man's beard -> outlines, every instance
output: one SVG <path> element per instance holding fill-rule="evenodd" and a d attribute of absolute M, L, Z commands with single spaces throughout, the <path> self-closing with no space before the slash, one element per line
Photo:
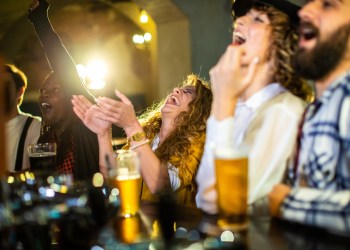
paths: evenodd
<path fill-rule="evenodd" d="M 348 24 L 343 26 L 342 26 L 336 30 L 324 41 L 317 40 L 317 42 L 314 48 L 308 51 L 303 48 L 299 48 L 296 53 L 294 58 L 293 65 L 296 71 L 303 77 L 310 80 L 317 80 L 321 79 L 330 73 L 338 65 L 345 55 L 347 48 L 348 40 L 350 36 L 350 25 Z"/>

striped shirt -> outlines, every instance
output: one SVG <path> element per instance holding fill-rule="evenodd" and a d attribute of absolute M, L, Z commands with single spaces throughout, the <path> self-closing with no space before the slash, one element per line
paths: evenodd
<path fill-rule="evenodd" d="M 350 71 L 336 80 L 335 80 L 322 96 L 308 107 L 305 114 L 305 118 L 300 135 L 300 144 L 298 160 L 292 164 L 289 169 L 289 175 L 294 187 L 281 206 L 281 216 L 286 219 L 331 230 L 340 233 L 350 233 Z"/>

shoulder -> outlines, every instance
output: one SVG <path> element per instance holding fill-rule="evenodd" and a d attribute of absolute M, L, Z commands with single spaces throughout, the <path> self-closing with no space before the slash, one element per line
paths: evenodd
<path fill-rule="evenodd" d="M 302 115 L 306 107 L 307 103 L 300 98 L 294 95 L 288 91 L 285 91 L 266 102 L 266 103 L 259 108 L 259 112 L 263 112 L 267 114 L 274 114 L 276 113 L 287 116 L 294 116 L 298 117 Z"/>
<path fill-rule="evenodd" d="M 28 113 L 21 112 L 21 117 L 22 115 L 23 119 L 27 119 L 25 118 L 31 117 L 33 120 L 33 122 L 37 122 L 41 123 L 41 119 L 42 121 L 41 117 L 32 115 Z"/>

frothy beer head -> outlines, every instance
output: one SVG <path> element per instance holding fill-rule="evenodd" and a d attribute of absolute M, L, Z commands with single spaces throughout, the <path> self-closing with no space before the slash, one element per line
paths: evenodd
<path fill-rule="evenodd" d="M 246 158 L 248 155 L 248 150 L 246 146 L 241 146 L 243 147 L 231 148 L 216 148 L 215 151 L 215 156 L 216 158 L 225 159 L 229 159 Z"/>

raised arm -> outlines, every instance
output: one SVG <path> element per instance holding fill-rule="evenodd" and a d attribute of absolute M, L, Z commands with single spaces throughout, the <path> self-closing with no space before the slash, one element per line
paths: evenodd
<path fill-rule="evenodd" d="M 80 77 L 79 76 L 74 61 L 62 43 L 60 38 L 51 25 L 48 16 L 49 3 L 45 0 L 34 0 L 29 10 L 28 18 L 32 23 L 46 55 L 52 69 L 60 80 L 64 90 L 68 96 L 72 96 L 74 94 L 87 95 L 93 98 Z"/>

